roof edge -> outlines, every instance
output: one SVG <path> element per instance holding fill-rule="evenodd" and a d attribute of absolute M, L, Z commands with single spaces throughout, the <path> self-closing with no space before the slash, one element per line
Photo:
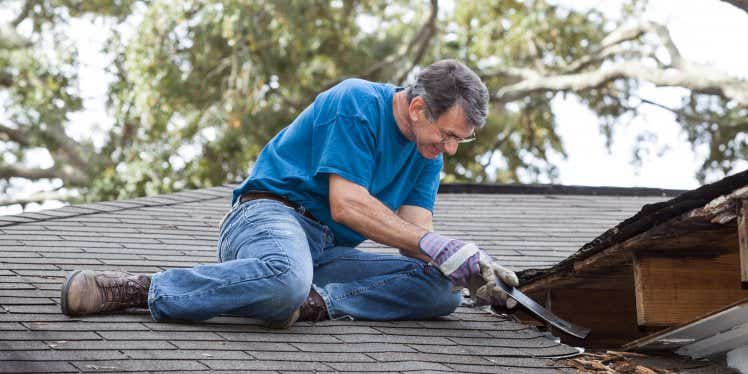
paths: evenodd
<path fill-rule="evenodd" d="M 669 221 L 693 209 L 702 207 L 716 199 L 748 186 L 748 169 L 741 172 L 728 176 L 716 182 L 686 192 L 672 199 L 652 204 L 645 204 L 638 213 L 621 222 L 582 247 L 575 253 L 550 268 L 540 269 L 525 269 L 517 274 L 526 286 L 554 274 L 573 271 L 575 263 L 586 259 L 612 246 L 649 230 L 656 225 Z"/>
<path fill-rule="evenodd" d="M 493 194 L 532 194 L 555 195 L 589 195 L 612 196 L 627 196 L 646 197 L 650 196 L 673 197 L 677 196 L 688 191 L 688 190 L 635 187 L 591 186 L 547 184 L 486 184 L 464 183 L 442 183 L 439 188 L 438 193 L 447 193 L 451 194 L 468 193 Z"/>
<path fill-rule="evenodd" d="M 19 214 L 0 216 L 0 228 L 28 223 L 48 221 L 52 220 L 120 211 L 149 207 L 169 206 L 179 204 L 223 198 L 232 190 L 233 186 L 225 184 L 217 186 L 199 189 L 153 195 L 127 199 L 68 205 L 57 208 L 40 210 L 36 212 L 24 212 Z"/>

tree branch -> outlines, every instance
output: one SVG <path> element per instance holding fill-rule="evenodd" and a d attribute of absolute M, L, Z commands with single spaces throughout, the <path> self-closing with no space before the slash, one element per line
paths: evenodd
<path fill-rule="evenodd" d="M 359 76 L 364 79 L 369 79 L 387 66 L 397 63 L 408 56 L 414 48 L 418 49 L 412 66 L 403 73 L 401 73 L 398 79 L 398 83 L 402 81 L 407 74 L 420 60 L 425 52 L 431 39 L 435 33 L 436 28 L 435 23 L 438 12 L 438 0 L 431 0 L 431 11 L 427 20 L 409 43 L 403 52 L 390 56 L 372 66 Z"/>
<path fill-rule="evenodd" d="M 748 13 L 748 0 L 721 0 L 732 5 Z"/>
<path fill-rule="evenodd" d="M 416 52 L 411 62 L 411 66 L 402 72 L 396 82 L 399 86 L 404 82 L 407 77 L 407 75 L 420 61 L 428 48 L 431 40 L 436 32 L 436 20 L 438 13 L 438 0 L 431 0 L 431 11 L 428 19 L 419 32 L 414 38 L 406 50 L 405 56 L 408 56 L 415 47 Z"/>
<path fill-rule="evenodd" d="M 60 152 L 57 152 L 57 155 L 62 156 L 67 161 L 75 166 L 81 173 L 85 174 L 89 173 L 90 164 L 83 156 L 85 152 L 79 143 L 74 140 L 67 135 L 62 127 L 63 126 L 47 125 L 44 132 L 51 136 L 54 141 L 60 148 Z"/>
<path fill-rule="evenodd" d="M 7 23 L 5 24 L 0 24 L 0 48 L 13 49 L 27 47 L 31 45 L 31 41 L 18 34 L 13 25 Z"/>
<path fill-rule="evenodd" d="M 8 166 L 6 167 L 0 166 L 0 178 L 19 177 L 31 179 L 50 178 L 59 178 L 72 183 L 82 184 L 88 182 L 90 170 L 90 162 L 84 156 L 84 150 L 79 144 L 65 134 L 60 126 L 45 126 L 44 133 L 60 148 L 56 150 L 47 145 L 43 145 L 51 153 L 56 165 L 63 165 L 58 172 L 51 169 L 32 169 Z M 25 131 L 0 124 L 0 141 L 12 141 L 24 147 L 35 146 L 29 140 L 29 134 Z"/>
<path fill-rule="evenodd" d="M 643 51 L 634 49 L 623 44 L 628 41 L 635 40 L 648 33 L 652 33 L 657 35 L 661 42 L 661 46 L 667 49 L 671 60 L 669 65 L 674 66 L 680 66 L 682 63 L 682 58 L 679 50 L 675 45 L 666 27 L 658 23 L 647 21 L 643 21 L 629 27 L 622 27 L 612 32 L 601 41 L 601 45 L 597 49 L 564 67 L 561 70 L 566 73 L 577 72 L 593 63 L 602 61 L 611 56 L 627 54 L 636 56 L 640 59 L 651 54 Z"/>
<path fill-rule="evenodd" d="M 51 200 L 67 201 L 74 198 L 76 198 L 80 195 L 75 191 L 70 192 L 56 191 L 43 191 L 31 195 L 27 197 L 17 198 L 0 198 L 0 206 L 5 206 L 17 204 L 24 206 L 30 203 L 40 203 Z"/>
<path fill-rule="evenodd" d="M 47 169 L 37 168 L 27 168 L 15 165 L 0 165 L 0 178 L 5 179 L 14 177 L 30 179 L 30 180 L 47 179 L 52 179 L 57 178 L 64 179 L 65 177 L 61 171 L 51 168 Z"/>
<path fill-rule="evenodd" d="M 6 71 L 0 71 L 0 87 L 10 87 L 13 85 L 14 81 L 14 76 L 10 73 Z"/>
<path fill-rule="evenodd" d="M 0 141 L 12 141 L 22 146 L 29 146 L 28 138 L 27 134 L 26 134 L 20 130 L 11 128 L 0 124 Z"/>
<path fill-rule="evenodd" d="M 9 23 L 14 27 L 17 27 L 21 22 L 27 18 L 32 9 L 34 5 L 33 1 L 27 0 L 22 8 L 21 11 L 17 17 Z"/>
<path fill-rule="evenodd" d="M 729 76 L 708 67 L 694 64 L 681 63 L 681 69 L 661 69 L 652 67 L 636 62 L 623 62 L 604 67 L 598 70 L 582 73 L 540 77 L 535 79 L 527 79 L 512 85 L 501 88 L 495 95 L 494 100 L 501 102 L 510 102 L 535 93 L 551 91 L 581 91 L 601 86 L 616 79 L 629 78 L 648 81 L 658 86 L 675 86 L 687 88 L 693 91 L 708 94 L 719 95 L 728 99 L 735 100 L 739 106 L 748 108 L 748 81 Z"/>

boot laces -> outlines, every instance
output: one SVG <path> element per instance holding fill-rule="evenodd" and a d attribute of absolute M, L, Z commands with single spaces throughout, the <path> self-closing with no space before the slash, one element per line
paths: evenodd
<path fill-rule="evenodd" d="M 139 306 L 143 304 L 144 295 L 146 295 L 145 286 L 133 280 L 133 277 L 117 277 L 107 276 L 107 280 L 101 287 L 104 293 L 105 299 L 107 303 L 112 303 L 129 306 Z"/>

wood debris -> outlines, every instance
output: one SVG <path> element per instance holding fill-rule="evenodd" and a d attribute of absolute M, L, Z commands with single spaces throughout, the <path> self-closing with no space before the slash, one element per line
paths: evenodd
<path fill-rule="evenodd" d="M 640 354 L 628 352 L 610 351 L 602 352 L 589 352 L 573 358 L 558 361 L 557 363 L 561 365 L 577 369 L 578 373 L 612 373 L 635 374 L 673 374 L 677 372 L 666 369 L 645 366 L 641 363 L 635 362 L 637 358 L 644 358 L 648 356 Z"/>

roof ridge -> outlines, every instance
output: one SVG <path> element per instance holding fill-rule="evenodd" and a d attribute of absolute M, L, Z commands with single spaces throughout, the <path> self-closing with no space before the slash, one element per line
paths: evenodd
<path fill-rule="evenodd" d="M 26 212 L 16 215 L 0 216 L 0 227 L 6 227 L 31 222 L 37 222 L 109 212 L 121 211 L 144 207 L 164 206 L 215 199 L 225 197 L 228 191 L 236 187 L 236 183 L 226 183 L 219 186 L 161 194 L 122 200 L 113 200 L 82 204 L 75 204 L 53 209 L 44 210 L 36 212 Z M 470 193 L 487 194 L 523 194 L 568 195 L 616 196 L 654 196 L 671 197 L 679 195 L 688 190 L 684 190 L 636 187 L 583 186 L 550 184 L 500 184 L 478 183 L 442 183 L 439 187 L 438 193 L 449 194 Z"/>
<path fill-rule="evenodd" d="M 15 215 L 0 216 L 0 228 L 14 226 L 26 223 L 50 221 L 63 218 L 67 218 L 122 211 L 147 207 L 171 206 L 181 204 L 225 198 L 227 191 L 234 189 L 232 184 L 223 184 L 213 187 L 140 197 L 131 199 L 115 200 L 81 204 L 73 204 L 62 207 L 34 212 L 26 212 Z"/>
<path fill-rule="evenodd" d="M 564 195 L 593 195 L 616 196 L 639 196 L 643 197 L 652 196 L 673 197 L 688 191 L 688 190 L 658 188 L 646 187 L 628 187 L 606 186 L 591 186 L 548 184 L 503 184 L 481 183 L 442 183 L 439 188 L 438 193 L 470 193 L 493 194 L 541 194 Z"/>

